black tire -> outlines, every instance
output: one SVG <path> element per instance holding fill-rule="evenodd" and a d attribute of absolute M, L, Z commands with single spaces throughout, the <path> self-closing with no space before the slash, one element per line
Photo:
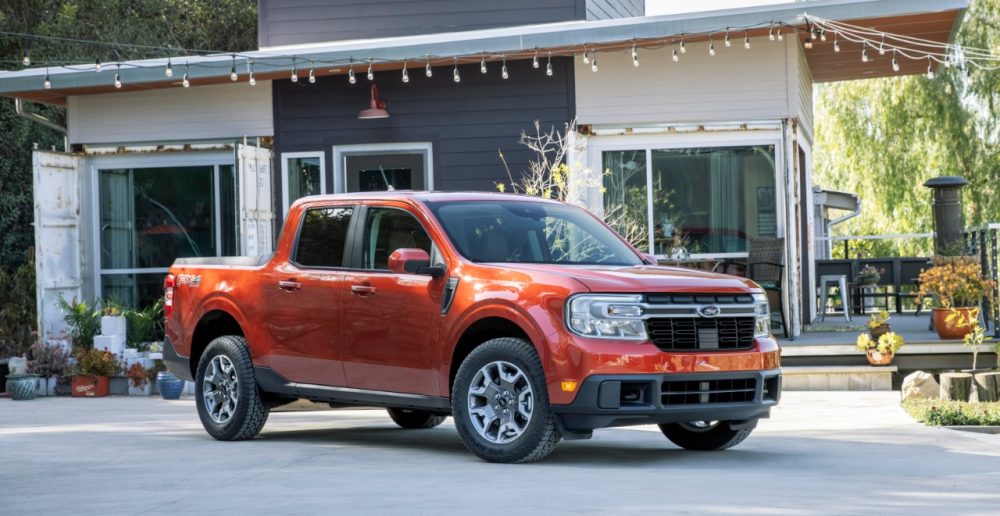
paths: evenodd
<path fill-rule="evenodd" d="M 199 416 L 205 429 L 215 439 L 225 441 L 250 440 L 257 435 L 263 427 L 269 415 L 269 409 L 259 392 L 248 347 L 245 338 L 241 336 L 220 336 L 210 343 L 200 359 L 195 379 L 196 404 Z M 206 372 L 214 358 L 221 355 L 225 357 L 235 366 L 235 374 L 238 381 L 235 391 L 237 400 L 233 411 L 229 418 L 221 423 L 213 420 L 204 398 L 204 383 Z"/>
<path fill-rule="evenodd" d="M 461 364 L 457 372 L 452 391 L 452 412 L 457 430 L 464 444 L 472 453 L 489 462 L 500 463 L 524 463 L 540 460 L 552 451 L 561 438 L 555 419 L 550 407 L 543 369 L 535 349 L 529 342 L 519 338 L 498 338 L 487 341 L 472 351 Z M 525 391 L 525 399 L 531 399 L 531 414 L 520 435 L 506 443 L 493 442 L 482 436 L 476 428 L 469 407 L 470 387 L 480 370 L 490 364 L 500 361 L 515 365 L 522 372 L 531 390 L 530 397 Z"/>
<path fill-rule="evenodd" d="M 662 424 L 658 425 L 662 433 L 673 443 L 685 449 L 703 451 L 711 451 L 722 450 L 733 447 L 745 440 L 756 426 L 756 420 L 749 422 L 740 422 L 739 428 L 732 428 L 730 421 L 720 421 L 712 426 L 705 428 L 700 428 L 694 423 L 682 423 Z"/>
<path fill-rule="evenodd" d="M 427 429 L 436 427 L 444 422 L 447 416 L 421 410 L 397 408 L 388 408 L 387 411 L 392 420 L 400 427 L 406 429 Z"/>

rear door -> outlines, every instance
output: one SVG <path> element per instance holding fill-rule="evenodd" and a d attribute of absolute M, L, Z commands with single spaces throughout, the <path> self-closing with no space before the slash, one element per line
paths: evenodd
<path fill-rule="evenodd" d="M 299 217 L 290 223 L 295 224 L 296 234 L 289 260 L 275 266 L 264 286 L 264 313 L 261 319 L 272 341 L 272 354 L 264 361 L 284 378 L 300 383 L 336 386 L 346 386 L 343 364 L 343 336 L 340 330 L 343 319 L 341 308 L 344 300 L 345 282 L 344 261 L 353 219 L 359 207 L 348 204 L 326 204 L 306 207 Z"/>
<path fill-rule="evenodd" d="M 442 294 L 446 279 L 414 274 L 399 274 L 388 271 L 388 257 L 398 248 L 420 248 L 428 252 L 433 262 L 440 262 L 435 245 L 422 224 L 407 208 L 405 204 L 386 202 L 368 205 L 364 210 L 363 220 L 359 220 L 355 253 L 356 263 L 347 271 L 342 331 L 345 348 L 344 364 L 348 385 L 353 388 L 438 396 L 439 392 L 436 344 L 440 339 Z"/>

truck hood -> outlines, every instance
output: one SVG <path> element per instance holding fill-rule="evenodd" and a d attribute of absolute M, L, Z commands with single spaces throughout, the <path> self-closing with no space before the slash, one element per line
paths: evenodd
<path fill-rule="evenodd" d="M 745 278 L 684 268 L 646 265 L 632 266 L 585 266 L 538 264 L 518 264 L 503 264 L 507 268 L 532 273 L 541 273 L 559 275 L 575 279 L 594 292 L 635 292 L 746 293 L 760 290 L 759 286 Z"/>

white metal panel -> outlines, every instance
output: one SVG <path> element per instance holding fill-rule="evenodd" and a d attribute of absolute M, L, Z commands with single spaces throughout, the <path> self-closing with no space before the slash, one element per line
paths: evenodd
<path fill-rule="evenodd" d="M 274 136 L 271 81 L 259 81 L 254 88 L 243 82 L 195 87 L 74 96 L 68 97 L 68 134 L 70 142 L 82 144 L 189 141 L 216 139 L 235 139 L 247 136 Z"/>
<path fill-rule="evenodd" d="M 679 55 L 679 62 L 672 61 L 673 45 L 656 50 L 639 50 L 640 67 L 633 67 L 628 51 L 598 54 L 598 71 L 594 72 L 577 57 L 574 67 L 578 124 L 706 123 L 720 121 L 781 119 L 789 116 L 786 43 L 769 41 L 766 37 L 752 39 L 750 49 L 742 48 L 742 34 L 733 33 L 733 47 L 725 48 L 721 36 L 715 39 L 716 56 L 709 56 L 708 43 L 686 44 L 687 52 Z"/>
<path fill-rule="evenodd" d="M 799 43 L 797 38 L 787 38 L 789 85 L 789 103 L 790 115 L 798 118 L 800 131 L 805 133 L 806 138 L 811 142 L 813 141 L 813 81 L 810 67 L 806 58 L 805 51 Z"/>
<path fill-rule="evenodd" d="M 66 154 L 35 151 L 33 155 L 33 174 L 36 262 L 36 299 L 40 330 L 43 339 L 48 340 L 56 338 L 67 328 L 63 319 L 64 315 L 56 305 L 59 298 L 82 300 L 82 265 L 81 225 L 80 158 Z"/>
<path fill-rule="evenodd" d="M 240 207 L 239 205 L 241 236 L 240 248 L 242 256 L 257 256 L 270 254 L 273 250 L 273 233 L 274 213 L 271 193 L 272 177 L 272 152 L 268 149 L 246 145 L 237 145 L 236 154 Z"/>

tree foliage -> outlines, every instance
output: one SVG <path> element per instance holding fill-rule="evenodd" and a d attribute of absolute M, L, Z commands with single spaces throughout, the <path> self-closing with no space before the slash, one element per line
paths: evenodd
<path fill-rule="evenodd" d="M 857 193 L 863 202 L 861 215 L 837 227 L 840 234 L 875 234 L 929 232 L 934 229 L 930 190 L 922 186 L 927 179 L 943 175 L 963 176 L 972 184 L 964 190 L 966 223 L 971 225 L 1000 220 L 1000 148 L 998 142 L 1000 107 L 1000 71 L 987 71 L 967 64 L 963 66 L 941 67 L 933 80 L 921 75 L 853 81 L 820 85 L 817 89 L 815 109 L 816 134 L 814 183 L 818 186 Z M 972 0 L 955 41 L 965 46 L 989 49 L 1000 56 L 1000 0 Z M 896 246 L 884 243 L 868 246 L 866 254 L 928 254 L 932 243 L 925 239 Z"/>

